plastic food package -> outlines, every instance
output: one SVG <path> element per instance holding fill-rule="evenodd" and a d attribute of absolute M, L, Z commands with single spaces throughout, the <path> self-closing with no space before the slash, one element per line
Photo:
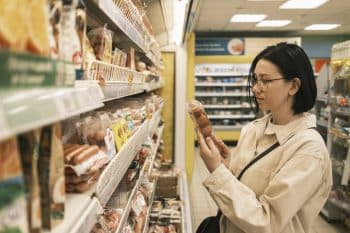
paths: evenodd
<path fill-rule="evenodd" d="M 135 61 L 135 49 L 131 47 L 131 48 L 126 49 L 125 51 L 127 55 L 126 67 L 127 67 L 133 70 L 136 70 Z"/>
<path fill-rule="evenodd" d="M 204 137 L 210 137 L 212 134 L 212 127 L 210 122 L 204 109 L 203 105 L 199 102 L 195 100 L 194 100 L 188 103 L 188 111 L 193 121 L 197 127 L 199 127 Z"/>
<path fill-rule="evenodd" d="M 88 36 L 91 45 L 94 51 L 97 60 L 99 60 L 103 61 L 107 63 L 111 63 L 112 57 L 112 35 L 113 35 L 112 31 L 108 30 L 105 25 L 105 27 L 103 27 L 95 28 L 89 31 Z"/>
<path fill-rule="evenodd" d="M 112 54 L 112 58 L 111 63 L 118 66 L 124 67 L 126 66 L 127 54 L 121 50 L 117 48 L 115 48 Z"/>

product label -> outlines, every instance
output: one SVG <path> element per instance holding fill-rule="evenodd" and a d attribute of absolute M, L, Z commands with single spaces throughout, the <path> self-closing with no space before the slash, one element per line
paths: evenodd
<path fill-rule="evenodd" d="M 109 128 L 106 129 L 106 133 L 104 139 L 104 140 L 106 147 L 106 152 L 110 161 L 116 154 L 116 149 L 115 142 L 113 134 L 113 131 Z"/>

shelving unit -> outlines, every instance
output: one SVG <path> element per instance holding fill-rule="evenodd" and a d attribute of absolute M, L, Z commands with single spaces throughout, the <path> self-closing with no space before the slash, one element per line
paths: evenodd
<path fill-rule="evenodd" d="M 220 63 L 216 64 L 212 63 L 204 63 L 195 65 L 195 98 L 203 103 L 209 118 L 218 134 L 221 134 L 226 131 L 237 131 L 239 132 L 243 125 L 249 121 L 253 120 L 256 116 L 248 101 L 249 92 L 248 87 L 248 81 L 247 76 L 249 72 L 250 64 L 228 64 Z M 225 140 L 236 140 L 239 138 L 232 138 L 222 138 Z"/>
<path fill-rule="evenodd" d="M 350 106 L 349 102 L 350 96 L 350 92 L 348 88 L 350 77 L 344 70 L 347 69 L 345 64 L 349 60 L 350 54 L 346 54 L 350 47 L 350 42 L 343 42 L 332 46 L 332 58 L 330 66 L 331 66 L 332 70 L 330 82 L 330 95 L 326 103 L 329 104 L 328 125 L 327 146 L 332 159 L 333 175 L 333 190 L 322 212 L 327 218 L 332 220 L 336 219 L 339 220 L 350 216 L 350 198 L 349 194 L 350 186 L 349 180 L 350 176 L 350 155 L 349 144 L 350 134 L 349 130 L 350 124 Z M 324 122 L 323 118 L 317 123 Z M 338 199 L 339 195 L 342 197 Z"/>

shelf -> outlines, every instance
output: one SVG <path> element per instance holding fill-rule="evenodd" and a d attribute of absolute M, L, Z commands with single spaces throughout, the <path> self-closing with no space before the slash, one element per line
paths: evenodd
<path fill-rule="evenodd" d="M 216 108 L 225 109 L 247 109 L 245 108 L 249 109 L 251 108 L 249 104 L 249 106 L 245 106 L 238 104 L 240 105 L 226 105 L 223 104 L 219 105 L 204 105 L 203 104 L 204 108 L 209 109 L 218 109 Z"/>
<path fill-rule="evenodd" d="M 245 118 L 243 119 L 249 118 L 253 118 L 257 117 L 253 114 L 248 114 L 246 115 L 208 115 L 208 118 L 211 119 L 240 119 Z"/>
<path fill-rule="evenodd" d="M 134 47 L 137 51 L 141 52 L 145 55 L 144 58 L 146 58 L 158 67 L 160 66 L 160 58 L 159 56 L 160 52 L 149 47 L 154 43 L 152 39 L 145 31 L 141 24 L 136 28 L 129 19 L 126 18 L 123 13 L 118 7 L 112 0 L 89 0 L 85 2 L 87 8 L 89 17 L 88 20 L 88 24 L 95 27 L 98 26 L 102 26 L 107 23 L 108 27 L 114 30 L 120 40 L 118 44 L 122 47 Z"/>
<path fill-rule="evenodd" d="M 202 92 L 196 92 L 195 95 L 197 97 L 215 97 L 222 96 L 226 96 L 230 97 L 228 96 L 237 97 L 248 96 L 248 93 L 239 93 L 231 92 L 233 93 L 217 92 L 212 92 L 208 93 Z"/>
<path fill-rule="evenodd" d="M 151 145 L 151 160 L 148 172 L 146 173 L 149 175 L 150 175 L 152 170 L 154 161 L 156 157 L 158 148 L 160 143 L 161 138 L 163 133 L 164 128 L 164 124 L 158 128 L 157 136 L 158 134 L 157 142 L 154 144 L 153 149 Z"/>
<path fill-rule="evenodd" d="M 337 200 L 333 198 L 329 198 L 328 201 L 328 202 L 332 204 L 341 210 L 348 215 L 350 215 L 350 203 L 341 201 L 339 200 Z"/>
<path fill-rule="evenodd" d="M 120 220 L 116 231 L 114 232 L 117 233 L 122 233 L 123 231 L 123 229 L 128 218 L 132 207 L 133 197 L 134 199 L 135 195 L 139 188 L 142 181 L 142 179 L 145 173 L 145 166 L 143 166 L 140 173 L 139 177 L 134 187 L 129 196 L 129 198 L 127 203 L 123 210 L 122 216 Z"/>
<path fill-rule="evenodd" d="M 348 112 L 336 110 L 332 110 L 331 113 L 339 115 L 344 115 L 342 116 L 350 117 L 350 111 Z"/>
<path fill-rule="evenodd" d="M 316 101 L 321 102 L 327 103 L 328 101 L 327 97 L 318 97 L 317 96 Z"/>
<path fill-rule="evenodd" d="M 328 128 L 328 122 L 323 120 L 317 120 L 317 125 L 320 126 L 327 128 Z"/>
<path fill-rule="evenodd" d="M 350 136 L 348 136 L 338 130 L 339 129 L 333 128 L 331 128 L 328 130 L 330 134 L 335 135 L 333 136 L 337 137 L 341 139 L 348 140 L 350 139 Z"/>
<path fill-rule="evenodd" d="M 102 100 L 103 96 L 100 91 L 96 86 L 84 86 L 86 87 L 66 88 L 44 88 L 16 90 L 2 90 L 0 93 L 0 141 L 17 134 L 21 133 L 46 125 L 69 118 L 73 116 L 99 108 L 103 106 Z"/>
<path fill-rule="evenodd" d="M 143 88 L 145 88 L 143 89 L 147 92 L 151 92 L 158 89 L 162 88 L 164 84 L 163 83 L 162 81 L 158 81 L 158 82 L 145 83 Z"/>
<path fill-rule="evenodd" d="M 159 122 L 161 121 L 161 116 L 163 108 L 164 105 L 162 103 L 158 110 L 157 112 L 156 110 L 156 112 L 152 114 L 152 118 L 150 119 L 149 126 L 149 136 L 152 137 L 155 132 L 156 134 L 156 132 L 158 129 Z"/>
<path fill-rule="evenodd" d="M 149 123 L 147 119 L 139 128 L 131 138 L 125 143 L 121 149 L 108 165 L 103 172 L 97 183 L 96 190 L 96 196 L 104 207 L 107 202 L 113 193 L 127 170 L 131 162 L 135 157 L 141 148 L 148 135 Z M 113 179 L 110 178 L 113 177 Z"/>
<path fill-rule="evenodd" d="M 149 205 L 146 216 L 146 221 L 144 225 L 143 233 L 147 233 L 149 229 L 149 225 L 150 215 L 152 207 L 152 204 L 154 199 L 156 186 L 157 186 L 157 180 L 156 178 L 153 182 L 153 187 L 149 201 Z"/>
<path fill-rule="evenodd" d="M 245 87 L 249 85 L 246 83 L 196 83 L 195 86 L 198 87 Z"/>
<path fill-rule="evenodd" d="M 209 73 L 195 73 L 195 76 L 215 76 L 213 77 L 217 76 L 224 77 L 241 76 L 247 76 L 250 74 L 246 73 L 239 73 L 235 72 L 229 73 L 224 73 L 216 72 L 212 73 L 208 72 Z"/>
<path fill-rule="evenodd" d="M 224 131 L 237 130 L 241 130 L 242 128 L 242 126 L 238 126 L 222 125 L 213 125 L 214 132 L 215 131 Z"/>
<path fill-rule="evenodd" d="M 185 172 L 183 170 L 180 174 L 179 181 L 180 201 L 181 199 L 183 203 L 182 208 L 182 214 L 181 212 L 182 218 L 182 232 L 191 233 L 192 233 L 192 225 L 190 203 L 189 191 L 188 189 L 187 176 Z"/>
<path fill-rule="evenodd" d="M 93 227 L 98 220 L 98 215 L 102 213 L 103 209 L 96 198 L 92 198 L 89 194 L 86 193 L 82 194 L 66 194 L 65 211 L 64 220 L 61 224 L 56 227 L 51 231 L 44 231 L 44 233 L 60 233 L 64 232 L 69 233 L 81 233 L 90 232 Z"/>

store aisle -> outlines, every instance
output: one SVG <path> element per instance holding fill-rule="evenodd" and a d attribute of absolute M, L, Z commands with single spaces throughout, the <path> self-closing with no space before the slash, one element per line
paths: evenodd
<path fill-rule="evenodd" d="M 195 157 L 192 180 L 190 187 L 191 208 L 192 220 L 193 231 L 195 231 L 202 220 L 206 217 L 211 216 L 216 214 L 217 208 L 215 204 L 206 190 L 202 184 L 203 180 L 208 176 L 208 172 L 203 162 L 200 157 L 198 148 L 195 148 Z M 318 216 L 313 229 L 313 233 L 346 233 L 350 231 L 339 224 L 329 224 L 322 216 Z"/>

